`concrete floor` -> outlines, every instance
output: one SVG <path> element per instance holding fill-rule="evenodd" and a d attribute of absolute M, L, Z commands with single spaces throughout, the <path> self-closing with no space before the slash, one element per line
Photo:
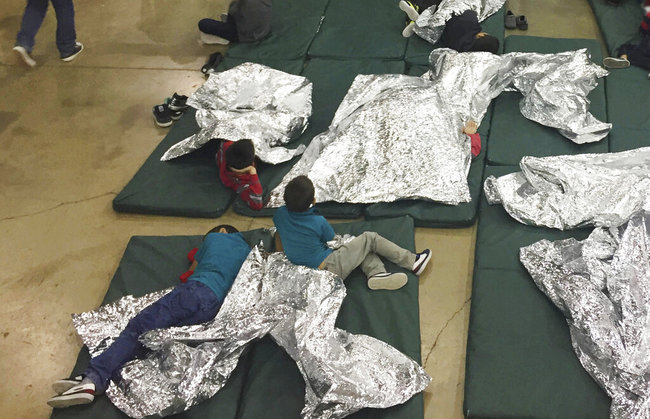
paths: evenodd
<path fill-rule="evenodd" d="M 51 9 L 38 35 L 34 56 L 39 66 L 29 70 L 11 52 L 25 2 L 21 0 L 5 0 L 0 3 L 0 81 L 4 98 L 0 103 L 0 263 L 0 416 L 10 418 L 46 418 L 51 412 L 45 401 L 52 395 L 50 383 L 69 374 L 81 344 L 71 324 L 70 313 L 93 309 L 100 303 L 130 235 L 153 235 L 202 234 L 215 224 L 214 220 L 116 214 L 110 203 L 168 131 L 154 125 L 150 108 L 174 92 L 190 94 L 205 80 L 198 70 L 215 47 L 200 46 L 195 28 L 197 19 L 226 11 L 227 0 L 208 2 L 200 0 L 76 0 L 77 37 L 87 48 L 73 63 L 61 63 L 54 44 L 55 20 Z M 434 254 L 433 264 L 421 278 L 420 299 L 423 364 L 434 380 L 424 394 L 426 418 L 462 418 L 465 348 L 470 301 L 475 227 L 463 229 L 416 229 L 417 248 L 431 247 Z M 525 32 L 515 30 L 508 33 L 558 37 L 599 38 L 598 29 L 586 0 L 550 0 L 542 3 L 531 0 L 509 0 L 509 8 L 528 17 L 530 28 Z M 271 225 L 271 220 L 246 218 L 230 212 L 217 221 L 228 222 L 243 230 Z"/>

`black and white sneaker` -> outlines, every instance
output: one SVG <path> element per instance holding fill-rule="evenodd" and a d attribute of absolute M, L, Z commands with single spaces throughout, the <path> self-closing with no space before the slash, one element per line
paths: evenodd
<path fill-rule="evenodd" d="M 91 403 L 95 397 L 95 386 L 92 382 L 87 384 L 79 384 L 72 387 L 63 393 L 53 397 L 47 401 L 47 404 L 54 408 L 63 408 L 83 404 Z"/>
<path fill-rule="evenodd" d="M 209 56 L 208 60 L 205 65 L 201 69 L 202 73 L 208 75 L 214 72 L 216 72 L 219 65 L 223 60 L 223 56 L 220 52 L 215 52 Z"/>
<path fill-rule="evenodd" d="M 430 260 L 432 255 L 430 249 L 425 249 L 423 252 L 416 254 L 416 258 L 412 269 L 413 273 L 419 276 L 425 269 Z"/>
<path fill-rule="evenodd" d="M 152 110 L 155 122 L 158 126 L 163 127 L 168 127 L 173 124 L 172 114 L 169 109 L 167 104 L 155 105 Z"/>
<path fill-rule="evenodd" d="M 61 394 L 65 392 L 71 388 L 82 383 L 83 377 L 81 376 L 76 376 L 76 377 L 59 380 L 52 384 L 52 388 L 56 394 Z"/>
<path fill-rule="evenodd" d="M 186 103 L 188 97 L 184 95 L 179 95 L 175 92 L 168 103 L 168 108 L 172 111 L 184 111 L 189 107 Z"/>
<path fill-rule="evenodd" d="M 82 43 L 76 41 L 75 46 L 73 52 L 65 56 L 61 56 L 61 60 L 65 62 L 69 62 L 71 61 L 78 55 L 83 51 L 84 47 Z"/>
<path fill-rule="evenodd" d="M 402 273 L 391 273 L 385 272 L 383 273 L 376 274 L 368 278 L 367 284 L 370 289 L 375 290 L 385 289 L 388 290 L 395 290 L 400 288 L 404 286 L 408 281 L 406 274 Z"/>

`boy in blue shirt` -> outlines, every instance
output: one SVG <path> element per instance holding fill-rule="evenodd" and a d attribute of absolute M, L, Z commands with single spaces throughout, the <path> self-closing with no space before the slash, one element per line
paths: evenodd
<path fill-rule="evenodd" d="M 181 283 L 170 292 L 144 309 L 132 319 L 114 342 L 101 354 L 91 359 L 89 365 L 82 376 L 58 381 L 53 384 L 53 389 L 58 395 L 47 401 L 50 406 L 59 408 L 92 402 L 96 394 L 102 394 L 108 386 L 111 378 L 119 380 L 119 371 L 122 365 L 133 359 L 143 347 L 138 339 L 140 335 L 147 331 L 175 326 L 184 326 L 204 323 L 214 319 L 250 250 L 250 246 L 236 228 L 229 225 L 219 225 L 207 233 L 199 250 L 194 254 L 189 281 Z"/>
<path fill-rule="evenodd" d="M 427 249 L 420 253 L 415 254 L 398 246 L 374 232 L 365 232 L 348 243 L 335 250 L 328 248 L 327 241 L 333 240 L 335 232 L 325 218 L 317 214 L 311 206 L 314 202 L 315 189 L 311 181 L 307 176 L 298 176 L 287 184 L 284 194 L 285 205 L 277 210 L 273 220 L 277 229 L 276 238 L 276 250 L 283 250 L 290 261 L 295 264 L 327 270 L 345 279 L 359 265 L 367 278 L 368 287 L 373 290 L 382 289 L 395 290 L 405 285 L 408 279 L 405 273 L 387 273 L 379 255 L 402 267 L 411 270 L 418 276 L 422 273 L 431 258 L 431 251 Z"/>

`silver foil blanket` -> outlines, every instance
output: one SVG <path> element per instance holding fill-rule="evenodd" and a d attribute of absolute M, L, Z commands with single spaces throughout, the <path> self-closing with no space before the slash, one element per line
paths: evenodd
<path fill-rule="evenodd" d="M 524 157 L 520 163 L 521 171 L 496 178 L 492 175 L 485 180 L 484 189 L 486 198 L 490 204 L 502 204 L 507 212 L 514 218 L 522 223 L 549 227 L 564 230 L 588 225 L 601 226 L 617 226 L 628 220 L 632 214 L 642 209 L 650 210 L 650 146 L 638 149 L 616 153 L 544 157 L 546 158 Z"/>
<path fill-rule="evenodd" d="M 611 126 L 596 120 L 588 112 L 587 93 L 596 86 L 596 78 L 608 73 L 590 61 L 585 49 L 558 54 L 512 53 L 501 56 L 485 53 L 460 53 L 447 49 L 435 49 L 430 56 L 431 70 L 421 77 L 398 75 L 358 75 L 340 105 L 327 131 L 314 138 L 300 159 L 272 192 L 267 207 L 283 206 L 283 191 L 289 181 L 299 175 L 306 175 L 314 182 L 317 202 L 331 201 L 353 203 L 391 202 L 401 199 L 424 199 L 453 205 L 471 201 L 467 179 L 470 163 L 470 138 L 461 132 L 465 123 L 470 120 L 480 123 L 491 101 L 505 89 L 519 89 L 524 95 L 521 108 L 524 115 L 546 125 L 554 127 L 573 139 L 583 140 L 606 136 Z"/>
<path fill-rule="evenodd" d="M 499 10 L 504 4 L 506 0 L 444 0 L 436 7 L 431 7 L 421 12 L 419 18 L 415 21 L 414 32 L 419 36 L 432 44 L 436 44 L 442 35 L 447 21 L 454 15 L 459 15 L 468 10 L 477 12 L 479 23 Z"/>
<path fill-rule="evenodd" d="M 244 138 L 251 139 L 255 145 L 256 156 L 267 163 L 276 164 L 287 161 L 303 152 L 305 147 L 301 145 L 294 149 L 283 147 L 301 134 L 306 129 L 311 111 L 312 84 L 307 78 L 286 73 L 255 63 L 244 63 L 227 71 L 211 74 L 208 80 L 188 98 L 187 104 L 197 109 L 195 118 L 201 130 L 197 133 L 172 146 L 162 157 L 161 161 L 167 161 L 191 152 L 201 147 L 213 138 L 235 141 Z"/>
<path fill-rule="evenodd" d="M 306 382 L 305 406 L 301 415 L 307 418 L 335 418 L 345 416 L 365 407 L 385 408 L 402 403 L 427 386 L 431 379 L 417 363 L 383 342 L 368 336 L 352 334 L 333 327 L 346 291 L 342 280 L 329 272 L 292 265 L 281 253 L 265 254 L 255 246 L 242 268 L 214 321 L 199 325 L 156 330 L 141 335 L 143 344 L 152 350 L 147 357 L 129 362 L 121 370 L 122 379 L 119 384 L 111 383 L 107 393 L 113 403 L 131 417 L 164 416 L 181 412 L 214 395 L 227 381 L 247 343 L 268 333 L 295 361 Z M 73 320 L 79 334 L 93 356 L 101 353 L 135 314 L 168 291 L 164 291 L 139 298 L 127 297 L 93 311 L 74 316 Z"/>
<path fill-rule="evenodd" d="M 650 418 L 650 230 L 650 218 L 647 213 L 637 213 L 628 223 L 616 228 L 598 228 L 585 240 L 580 242 L 574 239 L 551 242 L 543 240 L 520 250 L 520 258 L 536 284 L 564 314 L 568 323 L 573 347 L 582 365 L 612 399 L 610 414 L 611 418 Z"/>

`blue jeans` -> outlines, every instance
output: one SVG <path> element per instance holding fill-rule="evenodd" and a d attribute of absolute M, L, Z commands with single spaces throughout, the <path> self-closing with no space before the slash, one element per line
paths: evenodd
<path fill-rule="evenodd" d="M 76 38 L 74 15 L 74 8 L 72 0 L 51 0 L 56 13 L 57 23 L 56 40 L 56 44 L 61 56 L 64 57 L 73 53 L 75 48 Z M 34 46 L 35 41 L 34 39 L 44 19 L 47 9 L 50 0 L 27 0 L 27 4 L 24 12 L 20 31 L 18 32 L 16 40 L 16 45 L 24 47 L 30 54 Z"/>
<path fill-rule="evenodd" d="M 110 378 L 119 381 L 118 372 L 121 366 L 136 357 L 144 348 L 138 339 L 141 334 L 151 330 L 179 326 L 191 325 L 203 323 L 214 319 L 220 307 L 221 303 L 213 292 L 207 285 L 190 279 L 187 283 L 183 283 L 177 286 L 169 293 L 143 310 L 131 320 L 111 346 L 98 356 L 91 359 L 84 375 L 92 380 L 96 387 L 96 393 L 102 393 L 108 386 Z"/>

